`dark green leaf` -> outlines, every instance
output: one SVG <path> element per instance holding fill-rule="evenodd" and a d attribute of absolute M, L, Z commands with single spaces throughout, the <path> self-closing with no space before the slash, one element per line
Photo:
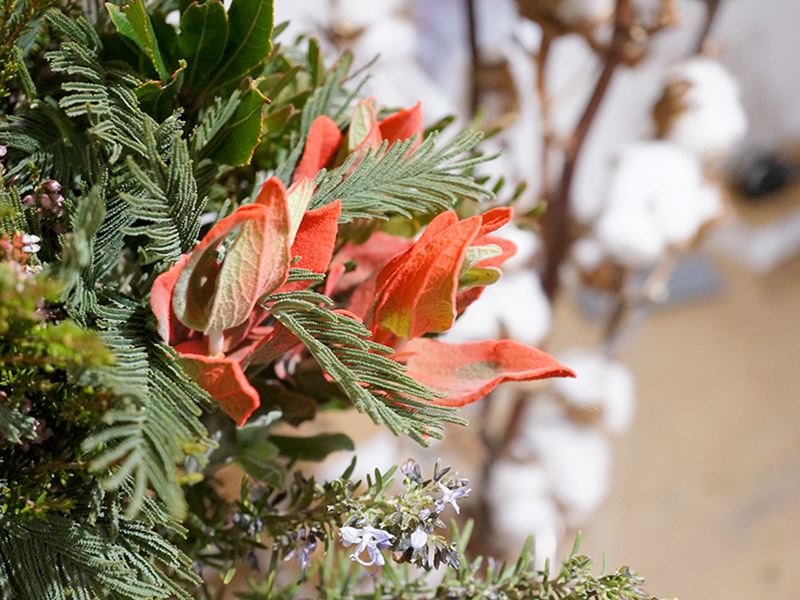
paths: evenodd
<path fill-rule="evenodd" d="M 233 0 L 228 15 L 229 31 L 228 40 L 223 59 L 214 76 L 206 87 L 209 91 L 225 87 L 230 84 L 236 84 L 268 59 L 272 47 L 271 38 L 273 23 L 273 0 Z"/>
<path fill-rule="evenodd" d="M 106 7 L 117 29 L 121 35 L 130 40 L 151 60 L 161 80 L 165 83 L 170 75 L 161 55 L 153 26 L 147 13 L 143 0 L 136 0 L 121 9 L 110 3 L 106 3 Z"/>
<path fill-rule="evenodd" d="M 185 60 L 181 59 L 179 67 L 170 77 L 169 82 L 163 83 L 157 80 L 153 80 L 146 82 L 137 88 L 136 92 L 142 106 L 149 114 L 159 121 L 164 120 L 172 111 L 171 103 L 181 89 L 184 79 L 184 75 L 187 65 Z"/>
<path fill-rule="evenodd" d="M 194 2 L 186 9 L 181 18 L 181 33 L 178 39 L 180 55 L 187 60 L 188 66 L 186 77 L 187 84 L 194 88 L 202 85 L 214 71 L 217 66 L 222 59 L 227 42 L 229 29 L 228 17 L 222 4 L 217 0 L 210 0 L 202 4 Z"/>
<path fill-rule="evenodd" d="M 215 160 L 233 166 L 240 166 L 248 164 L 252 157 L 253 153 L 261 138 L 263 109 L 266 99 L 258 89 L 253 86 L 241 96 L 240 102 L 232 118 L 223 131 L 221 141 L 209 157 Z"/>
<path fill-rule="evenodd" d="M 271 436 L 270 440 L 279 450 L 281 454 L 298 460 L 319 461 L 323 460 L 332 452 L 345 450 L 350 452 L 355 449 L 352 441 L 346 434 L 321 434 L 316 436 L 306 437 Z"/>

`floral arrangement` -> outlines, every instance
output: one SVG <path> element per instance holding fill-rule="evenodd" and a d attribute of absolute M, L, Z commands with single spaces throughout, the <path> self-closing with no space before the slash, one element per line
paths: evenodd
<path fill-rule="evenodd" d="M 441 123 L 425 130 L 421 103 L 401 110 L 381 110 L 375 98 L 363 99 L 347 53 L 329 67 L 313 38 L 281 46 L 270 0 L 185 2 L 59 3 L 42 0 L 11 0 L 0 13 L 0 104 L 0 487 L 0 594 L 5 598 L 217 598 L 235 581 L 240 597 L 572 597 L 645 598 L 640 579 L 625 567 L 612 574 L 592 575 L 590 560 L 574 551 L 559 569 L 534 567 L 530 540 L 513 566 L 466 557 L 473 523 L 447 525 L 473 491 L 467 481 L 437 462 L 429 476 L 414 459 L 360 482 L 351 479 L 355 462 L 333 481 L 319 482 L 301 466 L 354 446 L 346 433 L 291 435 L 291 427 L 315 418 L 321 411 L 354 409 L 422 445 L 443 436 L 445 424 L 467 425 L 456 409 L 478 401 L 503 382 L 569 377 L 575 373 L 544 352 L 518 341 L 489 339 L 457 343 L 436 339 L 497 280 L 517 247 L 497 231 L 512 220 L 513 210 L 472 174 L 487 158 L 475 151 L 482 134 L 470 131 L 440 138 Z M 236 473 L 238 493 L 227 494 L 219 482 L 222 472 Z"/>
<path fill-rule="evenodd" d="M 521 546 L 532 531 L 538 567 L 568 551 L 575 533 L 588 525 L 613 484 L 614 437 L 624 435 L 634 421 L 635 405 L 654 401 L 636 387 L 637 375 L 625 363 L 648 316 L 663 304 L 717 293 L 706 276 L 717 269 L 702 246 L 735 208 L 726 198 L 727 159 L 739 148 L 748 127 L 736 75 L 730 28 L 714 19 L 726 10 L 718 0 L 467 0 L 460 2 L 366 2 L 359 0 L 307 0 L 275 7 L 299 31 L 314 31 L 324 47 L 353 52 L 357 64 L 380 56 L 364 89 L 403 106 L 422 98 L 428 114 L 454 114 L 488 133 L 480 148 L 502 155 L 475 168 L 477 177 L 502 178 L 501 204 L 514 204 L 515 220 L 498 232 L 515 243 L 519 252 L 503 263 L 503 277 L 485 289 L 480 301 L 467 308 L 443 338 L 449 342 L 470 342 L 506 336 L 549 351 L 578 374 L 578 378 L 555 378 L 543 384 L 514 383 L 498 387 L 491 396 L 463 411 L 473 417 L 471 427 L 451 433 L 448 441 L 474 448 L 470 516 L 492 526 L 475 529 L 472 543 L 486 553 L 502 554 L 508 545 Z M 386 465 L 407 455 L 408 445 L 380 432 L 362 444 Z M 443 455 L 453 446 L 437 447 Z"/>

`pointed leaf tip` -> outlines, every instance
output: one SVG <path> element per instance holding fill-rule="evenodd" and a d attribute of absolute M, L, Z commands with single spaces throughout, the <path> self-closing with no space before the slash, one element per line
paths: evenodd
<path fill-rule="evenodd" d="M 447 393 L 447 397 L 433 402 L 438 405 L 458 407 L 477 401 L 501 383 L 508 381 L 526 381 L 557 377 L 574 377 L 574 373 L 543 351 L 511 340 L 491 340 L 461 344 L 452 344 L 426 338 L 419 338 L 408 342 L 395 358 L 406 364 L 410 376 L 435 391 Z"/>

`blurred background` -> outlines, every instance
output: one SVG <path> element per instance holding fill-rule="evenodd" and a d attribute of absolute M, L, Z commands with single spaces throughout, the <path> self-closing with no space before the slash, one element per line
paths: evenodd
<path fill-rule="evenodd" d="M 363 90 L 389 109 L 422 101 L 428 125 L 450 115 L 462 127 L 469 124 L 488 132 L 484 151 L 504 153 L 479 171 L 498 192 L 498 202 L 516 205 L 517 227 L 504 231 L 521 249 L 502 281 L 489 289 L 448 335 L 463 340 L 507 336 L 545 348 L 579 373 L 575 382 L 504 387 L 485 402 L 465 412 L 472 424 L 424 453 L 364 423 L 361 447 L 375 464 L 361 464 L 362 473 L 394 464 L 411 454 L 442 459 L 470 478 L 474 492 L 464 508 L 485 533 L 475 544 L 495 554 L 518 552 L 528 532 L 533 532 L 539 561 L 564 555 L 582 530 L 582 551 L 599 558 L 605 553 L 610 568 L 627 563 L 646 577 L 650 594 L 686 598 L 772 597 L 800 598 L 800 376 L 800 80 L 798 76 L 800 5 L 796 0 L 298 0 L 276 3 L 276 22 L 292 20 L 284 40 L 311 33 L 333 58 L 346 49 L 371 74 Z M 331 477 L 341 472 L 341 464 L 328 464 Z"/>

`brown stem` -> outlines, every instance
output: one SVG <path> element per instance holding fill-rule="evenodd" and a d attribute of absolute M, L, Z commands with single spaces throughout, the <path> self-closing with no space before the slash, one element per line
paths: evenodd
<path fill-rule="evenodd" d="M 566 143 L 564 164 L 559 184 L 545 214 L 545 246 L 546 256 L 542 279 L 543 288 L 549 300 L 554 300 L 559 290 L 558 271 L 567 254 L 571 241 L 569 234 L 569 207 L 571 188 L 577 163 L 581 150 L 616 70 L 623 61 L 625 48 L 630 39 L 630 32 L 635 20 L 635 12 L 631 0 L 617 0 L 613 38 L 605 58 L 605 63 L 596 83 L 592 94 L 577 125 Z"/>
<path fill-rule="evenodd" d="M 469 94 L 469 103 L 468 110 L 470 116 L 474 116 L 479 106 L 480 92 L 480 88 L 478 80 L 478 74 L 480 67 L 480 53 L 477 41 L 477 20 L 475 0 L 467 0 L 468 34 L 470 60 L 471 66 L 469 83 L 470 87 Z"/>
<path fill-rule="evenodd" d="M 605 63 L 596 83 L 592 94 L 579 121 L 568 140 L 565 149 L 564 164 L 559 184 L 552 197 L 547 197 L 549 201 L 545 217 L 545 265 L 542 277 L 543 288 L 549 300 L 553 301 L 559 289 L 558 271 L 567 253 L 571 240 L 569 234 L 569 204 L 571 188 L 577 162 L 584 142 L 616 70 L 623 61 L 625 48 L 630 39 L 630 32 L 635 20 L 635 12 L 631 0 L 617 0 L 615 16 L 615 26 L 612 41 L 605 55 Z M 517 434 L 527 408 L 528 400 L 525 396 L 520 395 L 515 401 L 502 438 L 498 446 L 498 455 L 504 451 L 510 442 Z"/>
<path fill-rule="evenodd" d="M 550 168 L 550 155 L 554 138 L 552 130 L 552 125 L 550 115 L 550 98 L 547 90 L 546 67 L 553 37 L 548 29 L 543 29 L 542 39 L 539 50 L 536 56 L 537 75 L 536 82 L 537 95 L 540 106 L 540 118 L 542 133 L 541 180 L 541 198 L 548 199 L 551 193 Z"/>
<path fill-rule="evenodd" d="M 706 0 L 707 9 L 706 18 L 702 29 L 698 37 L 696 48 L 697 53 L 701 52 L 708 38 L 714 22 L 718 14 L 718 10 L 722 3 L 722 0 Z"/>

